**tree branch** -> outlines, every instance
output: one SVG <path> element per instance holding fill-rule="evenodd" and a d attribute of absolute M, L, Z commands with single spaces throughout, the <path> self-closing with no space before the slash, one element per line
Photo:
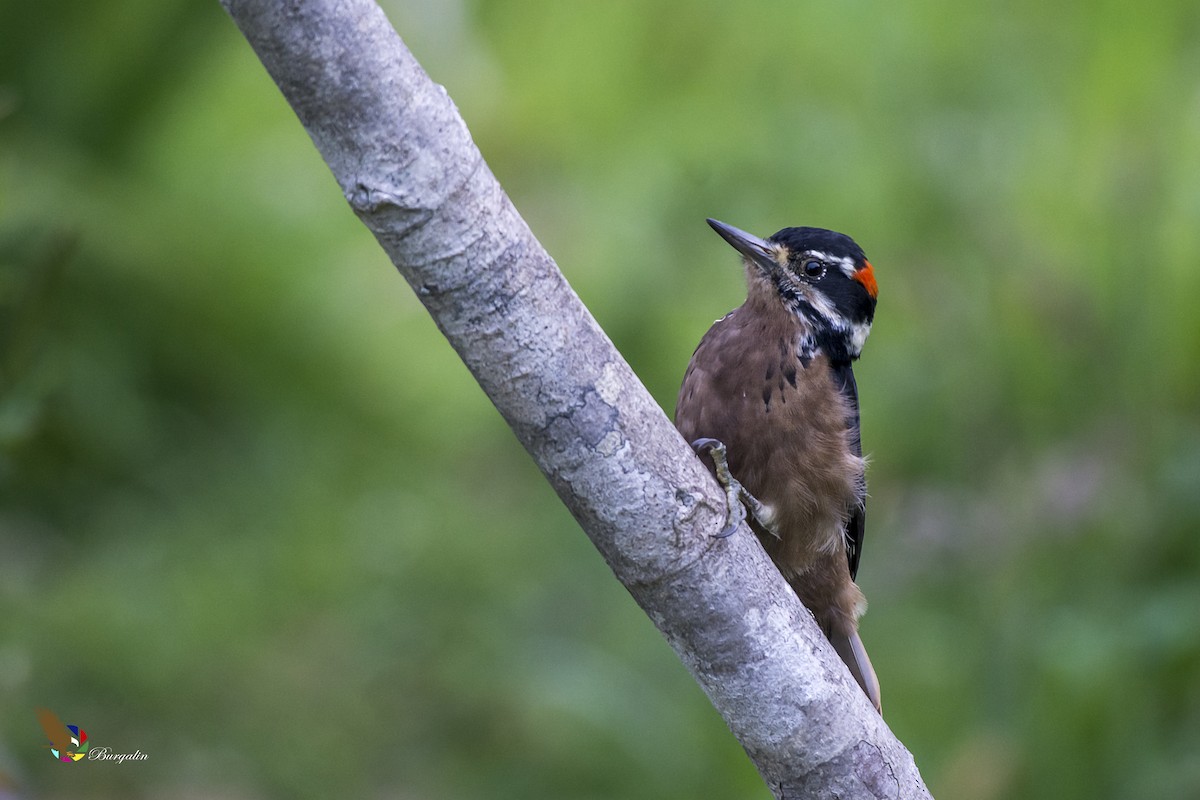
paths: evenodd
<path fill-rule="evenodd" d="M 870 706 L 811 618 L 745 526 L 731 539 L 713 539 L 725 520 L 724 495 L 610 342 L 527 227 L 490 171 L 445 90 L 428 78 L 372 0 L 221 0 L 315 142 L 356 214 L 367 225 L 617 576 L 644 609 L 718 709 L 777 797 L 928 798 L 911 756 Z"/>

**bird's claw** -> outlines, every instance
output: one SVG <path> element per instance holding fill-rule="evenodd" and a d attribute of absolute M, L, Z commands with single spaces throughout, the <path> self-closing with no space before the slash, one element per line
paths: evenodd
<path fill-rule="evenodd" d="M 729 537 L 736 531 L 739 525 L 747 519 L 747 505 L 756 521 L 773 536 L 780 538 L 771 521 L 769 511 L 733 477 L 728 465 L 726 446 L 721 441 L 711 438 L 701 438 L 690 443 L 696 453 L 707 452 L 712 460 L 715 470 L 715 477 L 726 493 L 728 514 L 726 526 L 713 537 L 720 539 Z"/>

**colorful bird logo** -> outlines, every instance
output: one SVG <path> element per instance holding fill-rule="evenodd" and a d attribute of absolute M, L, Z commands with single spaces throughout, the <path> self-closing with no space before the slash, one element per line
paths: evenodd
<path fill-rule="evenodd" d="M 37 708 L 36 712 L 40 724 L 50 742 L 48 746 L 53 756 L 62 762 L 78 761 L 84 758 L 88 750 L 87 735 L 84 730 L 74 725 L 64 725 L 54 712 L 45 708 Z"/>

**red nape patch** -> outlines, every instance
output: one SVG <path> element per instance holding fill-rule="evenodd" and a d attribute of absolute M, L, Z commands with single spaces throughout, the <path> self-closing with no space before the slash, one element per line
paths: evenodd
<path fill-rule="evenodd" d="M 864 266 L 855 272 L 853 279 L 862 284 L 872 298 L 877 298 L 877 286 L 872 266 L 868 261 L 864 261 Z"/>

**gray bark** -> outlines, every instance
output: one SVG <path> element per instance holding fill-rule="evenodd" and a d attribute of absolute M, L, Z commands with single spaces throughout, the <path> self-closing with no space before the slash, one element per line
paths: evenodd
<path fill-rule="evenodd" d="M 928 798 L 912 758 L 873 709 L 746 526 L 729 539 L 713 539 L 725 520 L 724 494 L 632 372 L 530 231 L 488 168 L 446 91 L 429 79 L 372 0 L 221 0 L 280 88 L 331 169 L 353 210 L 370 229 L 607 562 L 703 688 L 777 797 Z"/>

